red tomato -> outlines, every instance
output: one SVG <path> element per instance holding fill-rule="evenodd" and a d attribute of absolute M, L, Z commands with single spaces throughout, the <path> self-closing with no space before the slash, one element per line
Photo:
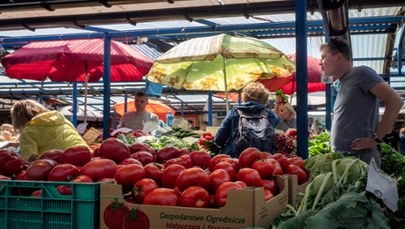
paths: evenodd
<path fill-rule="evenodd" d="M 261 187 L 264 186 L 259 173 L 257 170 L 250 168 L 242 168 L 236 176 L 236 179 L 241 181 L 245 182 L 247 186 Z"/>
<path fill-rule="evenodd" d="M 115 179 L 113 178 L 101 178 L 96 181 L 99 182 L 112 183 L 112 184 L 115 183 Z"/>
<path fill-rule="evenodd" d="M 161 183 L 162 174 L 163 174 L 164 167 L 163 165 L 159 163 L 153 162 L 154 163 L 150 163 L 144 166 L 145 171 L 147 179 L 148 178 L 150 178 L 154 180 L 159 184 Z"/>
<path fill-rule="evenodd" d="M 130 157 L 131 158 L 127 158 L 120 162 L 119 164 L 122 165 L 135 164 L 139 164 L 137 165 L 143 166 L 143 165 L 140 161 Z"/>
<path fill-rule="evenodd" d="M 239 164 L 241 168 L 251 168 L 251 166 L 256 160 L 265 159 L 272 156 L 268 153 L 266 153 L 261 151 L 256 148 L 252 147 L 250 147 L 242 151 L 242 152 L 239 156 Z"/>
<path fill-rule="evenodd" d="M 0 174 L 7 176 L 10 176 L 14 174 L 19 172 L 24 162 L 22 158 L 18 155 L 14 153 L 4 150 L 0 150 Z"/>
<path fill-rule="evenodd" d="M 208 168 L 211 162 L 211 157 L 208 152 L 202 151 L 194 151 L 190 153 L 190 156 L 193 166 L 197 166 L 203 168 L 201 169 L 205 169 Z"/>
<path fill-rule="evenodd" d="M 122 224 L 124 221 L 125 217 L 129 214 L 129 210 L 127 206 L 123 203 L 117 201 L 119 200 L 116 200 L 110 204 L 104 209 L 103 214 L 103 218 L 104 222 L 108 228 L 122 228 Z"/>
<path fill-rule="evenodd" d="M 263 188 L 270 190 L 273 194 L 277 194 L 278 192 L 278 187 L 275 181 L 274 180 L 270 180 L 264 179 L 266 180 L 262 180 L 263 184 Z"/>
<path fill-rule="evenodd" d="M 71 195 L 72 193 L 72 191 L 71 186 L 65 185 L 60 185 L 56 187 L 57 191 L 62 195 Z"/>
<path fill-rule="evenodd" d="M 208 207 L 210 200 L 210 196 L 208 192 L 204 188 L 197 186 L 191 186 L 187 188 L 180 194 L 179 203 L 180 206 L 189 207 L 204 208 Z"/>
<path fill-rule="evenodd" d="M 240 171 L 239 159 L 233 158 L 224 158 L 220 160 L 222 161 L 220 162 L 226 162 L 230 164 L 231 164 L 234 169 L 235 173 L 238 173 L 239 169 Z"/>
<path fill-rule="evenodd" d="M 71 181 L 74 182 L 94 182 L 89 176 L 85 175 L 81 175 L 77 176 L 74 180 Z"/>
<path fill-rule="evenodd" d="M 209 175 L 206 171 L 201 168 L 197 167 L 191 167 L 193 168 L 188 168 L 182 171 L 177 178 L 177 187 L 178 187 L 180 191 L 182 191 L 191 186 L 199 186 L 203 188 L 208 190 L 208 189 L 210 185 L 210 179 Z"/>
<path fill-rule="evenodd" d="M 55 161 L 48 159 L 40 159 L 31 163 L 27 169 L 24 176 L 24 180 L 29 180 L 46 181 L 48 178 L 49 173 L 50 173 L 54 166 L 58 165 Z"/>
<path fill-rule="evenodd" d="M 1 175 L 0 176 L 0 180 L 11 180 L 11 178 L 7 176 Z M 1 185 L 0 184 L 0 186 L 1 186 Z"/>
<path fill-rule="evenodd" d="M 146 151 L 152 154 L 153 155 L 157 154 L 156 153 L 156 151 L 151 147 L 149 145 L 138 142 L 133 143 L 129 148 L 130 150 L 131 155 L 132 154 L 139 151 Z"/>
<path fill-rule="evenodd" d="M 179 156 L 184 155 L 189 155 L 191 153 L 189 149 L 187 148 L 183 148 L 179 149 Z"/>
<path fill-rule="evenodd" d="M 157 188 L 159 188 L 159 185 L 152 179 L 148 178 L 144 178 L 140 180 L 139 180 L 133 185 L 132 189 L 132 193 L 135 199 L 136 203 L 142 204 L 147 193 Z"/>
<path fill-rule="evenodd" d="M 213 171 L 216 164 L 220 162 L 223 158 L 232 158 L 228 155 L 224 154 L 219 154 L 215 155 L 213 158 L 212 156 L 211 163 L 209 166 L 209 171 L 213 172 L 211 171 Z"/>
<path fill-rule="evenodd" d="M 184 154 L 179 157 L 170 159 L 166 161 L 165 166 L 166 167 L 172 164 L 179 164 L 185 167 L 185 168 L 189 168 L 193 166 L 192 161 L 190 157 L 190 155 Z"/>
<path fill-rule="evenodd" d="M 302 169 L 305 170 L 305 163 L 304 159 L 298 156 L 293 156 L 295 157 L 287 158 L 289 165 L 294 164 L 292 165 L 296 165 Z"/>
<path fill-rule="evenodd" d="M 74 146 L 70 147 L 63 152 L 60 158 L 59 163 L 62 164 L 70 164 L 78 166 L 82 166 L 91 160 L 91 153 L 90 149 L 86 146 L 80 145 L 76 146 Z"/>
<path fill-rule="evenodd" d="M 270 191 L 272 190 L 266 189 L 263 190 L 264 196 L 264 200 L 267 201 L 273 198 L 274 196 L 272 192 Z"/>
<path fill-rule="evenodd" d="M 285 135 L 292 137 L 294 139 L 298 138 L 297 137 L 297 129 L 293 128 L 289 128 L 285 133 Z"/>
<path fill-rule="evenodd" d="M 205 133 L 202 133 L 201 137 L 207 140 L 208 141 L 210 141 L 214 139 L 214 135 L 213 137 L 212 133 L 208 132 L 203 132 Z"/>
<path fill-rule="evenodd" d="M 141 131 L 143 130 L 135 130 L 132 132 L 132 136 L 136 138 L 139 137 L 145 136 L 145 134 Z"/>
<path fill-rule="evenodd" d="M 203 138 L 200 138 L 197 142 L 200 147 L 204 149 L 208 149 L 208 147 L 206 145 L 207 140 Z"/>
<path fill-rule="evenodd" d="M 178 148 L 173 146 L 168 146 L 164 147 L 158 151 L 157 150 L 156 157 L 156 162 L 160 163 L 164 163 L 170 159 L 175 158 L 179 156 L 180 152 Z"/>
<path fill-rule="evenodd" d="M 144 200 L 144 204 L 157 205 L 173 206 L 177 206 L 178 204 L 179 197 L 179 193 L 173 189 L 169 188 L 158 188 L 151 191 L 145 196 Z"/>
<path fill-rule="evenodd" d="M 252 165 L 252 168 L 258 171 L 262 179 L 271 179 L 276 175 L 282 175 L 283 173 L 283 171 L 279 163 L 274 159 L 263 159 L 255 161 Z"/>
<path fill-rule="evenodd" d="M 218 187 L 223 183 L 232 180 L 230 175 L 223 169 L 216 169 L 216 170 L 209 174 L 210 180 L 210 187 L 209 189 L 211 193 L 215 193 Z"/>
<path fill-rule="evenodd" d="M 288 167 L 289 163 L 287 158 L 284 154 L 280 153 L 275 153 L 277 154 L 273 154 L 272 158 L 278 161 L 283 170 L 284 174 L 285 173 Z"/>
<path fill-rule="evenodd" d="M 63 154 L 63 150 L 57 149 L 52 149 L 44 152 L 40 155 L 38 159 L 49 159 L 53 160 L 58 163 L 60 163 L 60 159 L 62 154 Z"/>
<path fill-rule="evenodd" d="M 98 158 L 92 160 L 83 166 L 81 170 L 81 174 L 89 176 L 92 180 L 97 181 L 101 179 L 102 178 L 112 178 L 114 177 L 117 170 L 117 166 L 115 162 L 110 159 Z"/>
<path fill-rule="evenodd" d="M 22 170 L 16 174 L 15 175 L 15 179 L 18 180 L 24 180 L 25 178 L 25 176 L 26 170 Z"/>
<path fill-rule="evenodd" d="M 74 179 L 78 176 L 80 175 L 80 170 L 75 165 L 69 164 L 60 164 L 53 167 L 48 176 L 48 181 L 70 181 Z"/>
<path fill-rule="evenodd" d="M 149 219 L 146 214 L 142 211 L 141 210 L 132 208 L 129 213 L 125 218 L 123 222 L 123 228 L 126 229 L 148 229 L 150 228 L 150 224 Z"/>
<path fill-rule="evenodd" d="M 222 207 L 225 205 L 228 195 L 229 190 L 238 190 L 243 188 L 238 184 L 234 182 L 225 182 L 219 186 L 215 194 L 215 203 L 218 207 Z"/>
<path fill-rule="evenodd" d="M 308 179 L 308 177 L 305 171 L 306 170 L 301 169 L 299 166 L 291 164 L 291 165 L 288 166 L 287 171 L 288 174 L 297 175 L 298 183 L 298 184 L 302 184 L 306 182 Z"/>
<path fill-rule="evenodd" d="M 42 197 L 42 190 L 40 189 L 38 190 L 37 190 L 31 193 L 31 196 L 34 197 Z"/>
<path fill-rule="evenodd" d="M 142 179 L 146 176 L 144 168 L 142 166 L 135 164 L 131 164 L 129 165 L 125 165 L 117 170 L 115 174 L 114 179 L 116 180 L 117 184 L 120 184 L 125 187 L 132 187 L 135 183 L 136 182 Z"/>
<path fill-rule="evenodd" d="M 115 163 L 119 163 L 126 158 L 130 158 L 130 152 L 129 148 L 124 142 L 117 138 L 110 137 L 103 141 L 100 146 L 99 151 L 98 153 L 100 157 L 107 158 L 113 160 Z"/>
<path fill-rule="evenodd" d="M 151 162 L 154 162 L 155 160 L 155 156 L 152 154 L 146 151 L 139 151 L 134 153 L 130 155 L 130 157 L 135 159 L 142 163 L 142 165 L 145 165 Z"/>
<path fill-rule="evenodd" d="M 93 158 L 101 156 L 99 154 L 99 152 L 100 146 L 99 146 L 93 150 Z"/>
<path fill-rule="evenodd" d="M 246 183 L 242 181 L 237 181 L 239 180 L 233 182 L 237 184 L 241 187 L 244 188 L 246 188 L 247 187 Z"/>
<path fill-rule="evenodd" d="M 184 166 L 178 164 L 174 164 L 165 168 L 163 171 L 161 179 L 161 185 L 166 188 L 173 188 L 177 186 L 177 182 L 176 182 L 179 175 L 185 168 Z"/>
<path fill-rule="evenodd" d="M 213 171 L 214 171 L 218 169 L 222 169 L 224 170 L 230 175 L 231 179 L 235 179 L 234 178 L 236 174 L 236 173 L 233 166 L 230 163 L 222 161 L 218 163 L 214 166 Z"/>

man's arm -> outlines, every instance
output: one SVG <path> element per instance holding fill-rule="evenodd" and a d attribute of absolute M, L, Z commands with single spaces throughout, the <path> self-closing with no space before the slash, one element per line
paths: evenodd
<path fill-rule="evenodd" d="M 391 132 L 400 110 L 402 108 L 403 104 L 402 98 L 385 82 L 377 84 L 370 89 L 370 92 L 380 99 L 385 105 L 385 109 L 380 122 L 377 127 L 376 132 L 378 138 L 381 139 L 387 134 Z"/>
<path fill-rule="evenodd" d="M 125 115 L 125 113 L 121 118 L 117 127 L 118 128 L 125 127 L 123 122 Z"/>
<path fill-rule="evenodd" d="M 156 114 L 152 113 L 151 114 L 151 121 L 158 122 L 159 122 L 159 118 Z"/>

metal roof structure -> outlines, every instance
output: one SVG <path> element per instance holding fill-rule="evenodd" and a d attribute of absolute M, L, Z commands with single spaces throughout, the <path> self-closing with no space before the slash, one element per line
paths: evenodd
<path fill-rule="evenodd" d="M 128 23 L 84 26 L 82 29 L 66 28 L 38 29 L 34 31 L 26 30 L 12 30 L 2 31 L 6 27 L 0 27 L 0 44 L 7 49 L 18 47 L 30 41 L 83 38 L 103 37 L 106 31 L 115 39 L 128 43 L 139 44 L 149 40 L 164 41 L 169 45 L 174 45 L 186 39 L 201 36 L 206 36 L 223 32 L 246 36 L 251 36 L 264 39 L 275 47 L 286 53 L 295 53 L 295 14 L 291 13 L 265 14 L 258 16 L 252 16 L 227 17 L 204 19 L 196 19 L 192 21 L 182 20 L 137 23 L 135 26 Z M 354 61 L 354 65 L 366 64 L 382 75 L 389 75 L 392 70 L 393 51 L 399 46 L 399 40 L 395 45 L 393 38 L 404 21 L 404 7 L 395 7 L 369 8 L 359 10 L 358 8 L 349 10 L 350 28 Z M 33 83 L 18 81 L 3 84 L 3 89 L 0 94 L 4 95 L 25 94 L 32 88 L 30 93 L 48 95 L 54 93 L 54 95 L 71 93 L 71 84 L 67 83 L 64 87 L 57 83 Z M 308 44 L 307 49 L 308 55 L 319 57 L 319 45 L 324 42 L 324 27 L 321 14 L 317 12 L 307 12 L 308 26 Z M 139 87 L 145 87 L 144 81 L 138 83 L 114 84 L 112 93 L 131 93 Z M 142 48 L 146 45 L 132 45 L 154 59 L 159 56 L 159 52 L 149 48 Z M 405 88 L 402 77 L 395 77 L 395 86 L 399 89 Z M 102 94 L 102 82 L 99 86 L 93 85 L 94 94 Z M 16 15 L 6 10 L 0 17 L 0 23 L 5 14 Z M 0 10 L 4 7 L 11 7 L 12 3 L 5 6 L 0 5 Z M 19 12 L 26 7 L 16 6 Z M 175 93 L 174 90 L 167 89 L 166 92 Z M 84 7 L 90 11 L 94 7 Z M 79 83 L 79 92 L 83 91 Z M 36 9 L 41 12 L 47 9 Z M 176 4 L 163 3 L 171 6 Z M 182 94 L 181 90 L 176 92 Z"/>
<path fill-rule="evenodd" d="M 248 17 L 266 14 L 271 14 L 294 13 L 296 8 L 296 0 L 124 0 L 108 0 L 103 1 L 93 0 L 58 0 L 36 1 L 16 0 L 0 3 L 0 26 L 1 30 L 48 28 L 61 27 L 75 27 L 82 28 L 89 25 L 102 24 L 125 23 L 136 24 L 141 22 L 160 21 L 179 19 L 193 20 L 210 18 L 215 17 L 222 17 L 243 16 Z M 360 10 L 370 8 L 377 8 L 393 6 L 403 6 L 403 0 L 355 0 L 347 2 L 349 9 L 353 9 Z M 305 5 L 309 12 L 314 12 L 319 10 L 318 1 L 312 0 L 307 0 Z M 341 1 L 324 1 L 327 2 L 343 2 Z"/>

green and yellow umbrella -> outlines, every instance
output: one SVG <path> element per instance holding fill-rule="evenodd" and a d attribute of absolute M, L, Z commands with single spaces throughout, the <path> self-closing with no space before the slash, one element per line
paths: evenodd
<path fill-rule="evenodd" d="M 291 75 L 295 70 L 295 64 L 283 53 L 269 44 L 261 40 L 247 37 L 237 37 L 224 34 L 220 35 L 191 39 L 181 43 L 171 49 L 156 60 L 146 77 L 150 81 L 178 89 L 213 91 L 221 91 L 226 93 L 233 90 L 237 91 L 243 88 L 247 83 L 261 79 L 281 79 Z"/>

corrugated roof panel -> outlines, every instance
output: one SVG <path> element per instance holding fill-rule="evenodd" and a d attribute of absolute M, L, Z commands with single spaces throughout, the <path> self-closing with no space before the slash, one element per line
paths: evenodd
<path fill-rule="evenodd" d="M 353 59 L 360 58 L 383 58 L 385 54 L 386 45 L 387 39 L 387 34 L 373 34 L 367 35 L 352 35 L 351 38 Z M 380 74 L 383 73 L 383 64 L 384 64 L 383 60 L 377 61 L 369 60 L 371 61 L 355 61 L 352 63 L 356 66 L 361 65 L 366 65 L 372 68 Z"/>
<path fill-rule="evenodd" d="M 284 53 L 289 54 L 295 53 L 296 49 L 295 38 L 277 38 L 273 39 L 269 39 L 265 40 L 267 42 L 278 49 Z M 320 45 L 325 41 L 322 37 L 308 37 L 307 40 L 307 55 L 312 56 L 319 58 L 320 58 L 320 53 L 319 49 Z"/>
<path fill-rule="evenodd" d="M 402 7 L 381 7 L 379 8 L 373 8 L 363 9 L 359 8 L 356 10 L 349 10 L 349 17 L 364 17 L 377 16 L 396 15 L 400 12 L 401 8 Z"/>
<path fill-rule="evenodd" d="M 378 74 L 382 74 L 383 66 L 384 62 L 382 61 L 354 61 L 353 64 L 353 66 L 359 66 L 364 65 L 369 67 L 375 70 Z"/>
<path fill-rule="evenodd" d="M 158 57 L 162 55 L 162 53 L 158 52 L 156 49 L 152 48 L 145 44 L 140 44 L 142 45 L 129 45 L 133 48 L 139 51 L 145 55 L 152 60 L 156 60 Z"/>

